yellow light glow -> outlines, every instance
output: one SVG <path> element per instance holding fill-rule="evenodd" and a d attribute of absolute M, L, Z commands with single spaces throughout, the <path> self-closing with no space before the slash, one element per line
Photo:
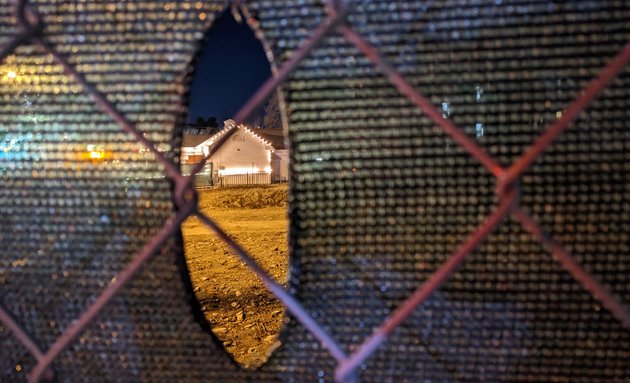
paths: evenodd
<path fill-rule="evenodd" d="M 15 79 L 17 77 L 17 73 L 14 71 L 11 71 L 7 72 L 7 77 L 11 79 Z"/>
<path fill-rule="evenodd" d="M 105 148 L 99 145 L 90 144 L 86 146 L 87 151 L 81 154 L 81 158 L 84 160 L 100 161 L 104 160 L 111 159 L 112 153 L 105 150 Z"/>
<path fill-rule="evenodd" d="M 90 158 L 95 159 L 100 159 L 104 158 L 104 154 L 103 152 L 95 151 L 91 151 L 90 154 Z"/>
<path fill-rule="evenodd" d="M 268 166 L 264 168 L 264 172 L 270 174 L 272 171 L 271 167 L 269 166 Z"/>
<path fill-rule="evenodd" d="M 219 170 L 219 174 L 220 176 L 231 175 L 237 175 L 252 174 L 259 173 L 260 169 L 258 168 L 246 167 L 241 167 L 237 168 L 232 168 Z"/>

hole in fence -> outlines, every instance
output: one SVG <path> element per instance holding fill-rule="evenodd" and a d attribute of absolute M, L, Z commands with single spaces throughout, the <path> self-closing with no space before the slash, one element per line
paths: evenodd
<path fill-rule="evenodd" d="M 287 203 L 288 155 L 284 145 L 279 107 L 275 96 L 246 123 L 241 124 L 229 119 L 272 73 L 263 47 L 240 13 L 235 15 L 230 10 L 218 18 L 208 34 L 197 60 L 191 88 L 188 125 L 183 134 L 181 162 L 182 172 L 187 175 L 206 156 L 207 163 L 194 179 L 199 197 L 199 210 L 214 220 L 274 278 L 281 283 L 286 283 L 288 271 L 287 226 Z M 284 320 L 284 306 L 267 291 L 262 283 L 236 256 L 229 246 L 219 239 L 196 218 L 189 218 L 182 226 L 185 255 L 195 295 L 206 319 L 215 335 L 238 363 L 247 368 L 259 368 L 279 345 L 278 336 Z"/>

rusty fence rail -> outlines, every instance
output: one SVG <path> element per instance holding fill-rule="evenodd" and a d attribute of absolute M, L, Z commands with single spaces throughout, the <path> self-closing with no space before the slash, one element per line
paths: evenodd
<path fill-rule="evenodd" d="M 382 325 L 351 354 L 347 354 L 333 338 L 302 308 L 301 304 L 257 264 L 252 257 L 219 228 L 215 222 L 198 210 L 196 192 L 194 188 L 194 175 L 204 167 L 205 159 L 194 168 L 190 176 L 182 175 L 177 165 L 163 155 L 149 139 L 93 86 L 85 78 L 46 38 L 41 17 L 26 0 L 18 0 L 14 6 L 20 30 L 0 51 L 0 62 L 22 44 L 34 44 L 51 55 L 64 69 L 66 74 L 77 82 L 99 107 L 153 154 L 175 186 L 175 200 L 178 211 L 116 277 L 114 282 L 108 286 L 71 326 L 66 329 L 47 350 L 41 350 L 10 314 L 0 305 L 0 320 L 38 361 L 29 375 L 29 381 L 33 383 L 52 377 L 51 364 L 62 351 L 68 348 L 86 327 L 154 255 L 187 217 L 195 215 L 233 250 L 238 257 L 255 273 L 298 321 L 317 338 L 337 361 L 336 381 L 347 383 L 355 381 L 358 367 L 386 341 L 389 335 L 443 284 L 502 221 L 510 215 L 538 240 L 568 272 L 626 327 L 630 330 L 630 311 L 559 243 L 549 236 L 533 218 L 519 206 L 519 179 L 523 173 L 578 117 L 623 69 L 630 60 L 630 42 L 608 63 L 558 119 L 509 167 L 503 167 L 448 119 L 418 90 L 407 81 L 404 76 L 386 61 L 374 47 L 346 22 L 349 5 L 341 1 L 329 0 L 327 4 L 328 16 L 302 45 L 250 99 L 236 114 L 235 120 L 243 121 L 272 94 L 327 35 L 338 32 L 358 48 L 383 74 L 398 91 L 406 97 L 496 178 L 499 204 L 495 210 L 410 297 L 399 306 Z"/>

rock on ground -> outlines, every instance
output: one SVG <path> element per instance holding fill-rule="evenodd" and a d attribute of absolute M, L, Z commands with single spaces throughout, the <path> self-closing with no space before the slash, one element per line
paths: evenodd
<path fill-rule="evenodd" d="M 213 328 L 213 332 L 236 361 L 248 368 L 254 368 L 263 364 L 273 350 L 280 345 L 278 335 L 284 320 L 284 307 L 268 292 L 260 281 L 232 254 L 230 249 L 195 218 L 189 218 L 182 226 L 185 255 L 195 293 L 206 318 Z M 199 190 L 199 206 L 202 212 L 215 220 L 224 230 L 253 256 L 259 264 L 279 282 L 286 283 L 288 268 L 287 232 L 287 186 L 270 186 L 239 188 L 226 188 Z"/>

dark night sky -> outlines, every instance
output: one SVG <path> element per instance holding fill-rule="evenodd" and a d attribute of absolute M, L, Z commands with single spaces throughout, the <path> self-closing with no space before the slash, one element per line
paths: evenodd
<path fill-rule="evenodd" d="M 225 119 L 231 118 L 263 82 L 271 76 L 269 64 L 260 41 L 256 38 L 253 32 L 245 22 L 237 23 L 229 11 L 218 18 L 215 22 L 202 46 L 191 88 L 189 117 L 189 121 L 195 122 L 199 116 L 206 118 L 210 116 L 216 117 L 220 127 Z"/>

